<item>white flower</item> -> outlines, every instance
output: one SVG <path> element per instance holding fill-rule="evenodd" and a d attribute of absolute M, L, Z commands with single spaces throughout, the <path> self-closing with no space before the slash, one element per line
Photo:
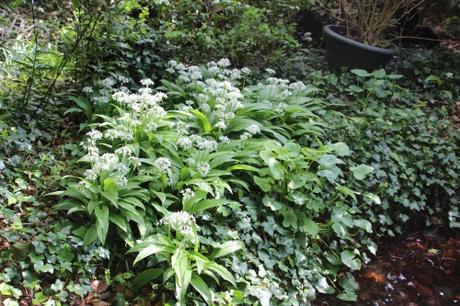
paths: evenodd
<path fill-rule="evenodd" d="M 189 149 L 191 148 L 193 144 L 191 140 L 187 137 L 180 137 L 177 141 L 177 145 L 181 148 L 185 150 Z"/>
<path fill-rule="evenodd" d="M 215 151 L 217 148 L 217 142 L 213 140 L 208 140 L 204 138 L 199 138 L 196 143 L 197 147 L 202 150 L 213 151 Z"/>
<path fill-rule="evenodd" d="M 124 157 L 128 157 L 132 155 L 132 151 L 130 147 L 127 146 L 123 146 L 115 150 L 115 153 L 123 156 Z"/>
<path fill-rule="evenodd" d="M 94 99 L 96 103 L 96 104 L 100 105 L 105 104 L 107 104 L 109 101 L 108 97 L 104 96 L 98 96 L 100 97 L 95 97 Z"/>
<path fill-rule="evenodd" d="M 276 71 L 270 68 L 268 68 L 264 70 L 270 75 L 272 75 L 276 74 Z"/>
<path fill-rule="evenodd" d="M 242 140 L 246 140 L 250 138 L 251 136 L 251 134 L 247 132 L 243 133 L 241 136 L 240 134 L 240 139 Z"/>
<path fill-rule="evenodd" d="M 182 212 L 177 212 L 171 213 L 160 220 L 160 224 L 166 225 L 170 227 L 177 232 L 181 234 L 186 238 L 192 240 L 190 241 L 194 243 L 197 239 L 195 230 L 196 226 L 195 220 L 194 216 L 184 211 L 180 211 Z"/>
<path fill-rule="evenodd" d="M 169 173 L 170 169 L 172 165 L 170 160 L 169 159 L 164 157 L 159 157 L 161 158 L 157 158 L 154 163 L 154 166 L 162 172 L 165 173 Z"/>
<path fill-rule="evenodd" d="M 97 140 L 101 139 L 103 135 L 102 134 L 100 131 L 92 129 L 92 130 L 87 133 L 87 136 L 91 138 L 93 140 Z"/>
<path fill-rule="evenodd" d="M 195 195 L 194 191 L 189 188 L 187 188 L 181 191 L 181 193 L 182 195 L 184 200 L 189 199 L 195 196 Z"/>
<path fill-rule="evenodd" d="M 128 83 L 129 81 L 130 80 L 126 77 L 121 75 L 117 75 L 116 77 L 120 83 Z"/>
<path fill-rule="evenodd" d="M 304 40 L 308 42 L 311 42 L 313 40 L 311 36 L 311 32 L 305 32 L 302 38 Z"/>
<path fill-rule="evenodd" d="M 5 164 L 3 160 L 0 160 L 0 171 L 4 170 L 5 168 Z"/>
<path fill-rule="evenodd" d="M 247 67 L 243 67 L 241 70 L 241 73 L 246 75 L 251 73 L 251 69 Z"/>
<path fill-rule="evenodd" d="M 199 164 L 198 162 L 197 169 L 198 171 L 201 175 L 203 177 L 207 176 L 210 170 L 210 165 L 208 163 L 204 162 L 200 162 Z"/>
<path fill-rule="evenodd" d="M 231 64 L 229 60 L 230 59 L 224 58 L 222 59 L 220 59 L 217 63 L 218 66 L 222 67 L 226 68 L 224 67 L 229 67 Z"/>
<path fill-rule="evenodd" d="M 111 79 L 113 78 L 108 77 L 108 78 L 103 79 L 105 80 L 100 81 L 100 84 L 105 87 L 110 88 L 115 84 L 115 80 Z"/>
<path fill-rule="evenodd" d="M 254 124 L 250 125 L 250 126 L 246 128 L 246 131 L 252 135 L 254 135 L 260 133 L 260 127 L 258 126 L 259 125 Z"/>
<path fill-rule="evenodd" d="M 230 139 L 226 136 L 220 136 L 219 139 L 220 142 L 225 144 L 230 142 Z"/>
<path fill-rule="evenodd" d="M 93 88 L 89 86 L 85 86 L 87 87 L 82 88 L 82 92 L 87 93 L 85 94 L 89 94 L 93 93 Z"/>
<path fill-rule="evenodd" d="M 138 167 L 141 166 L 141 163 L 138 157 L 132 156 L 130 156 L 129 159 L 132 164 L 134 167 Z"/>
<path fill-rule="evenodd" d="M 226 123 L 223 121 L 219 121 L 216 125 L 217 128 L 220 129 L 226 129 L 227 127 Z"/>
<path fill-rule="evenodd" d="M 145 78 L 147 79 L 142 79 L 140 82 L 143 86 L 148 87 L 154 84 L 154 82 L 149 78 Z"/>
<path fill-rule="evenodd" d="M 446 75 L 447 78 L 449 79 L 453 78 L 453 73 L 451 72 L 447 72 Z"/>

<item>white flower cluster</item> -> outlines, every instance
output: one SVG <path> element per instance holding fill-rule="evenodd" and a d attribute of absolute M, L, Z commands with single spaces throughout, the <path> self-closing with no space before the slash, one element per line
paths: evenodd
<path fill-rule="evenodd" d="M 307 88 L 307 87 L 303 82 L 299 81 L 291 83 L 289 80 L 273 77 L 269 77 L 264 84 L 260 83 L 257 85 L 261 88 L 263 87 L 267 91 L 272 94 L 271 101 L 281 101 L 290 96 L 295 95 L 302 95 Z"/>
<path fill-rule="evenodd" d="M 213 78 L 221 80 L 226 80 L 237 81 L 242 79 L 246 77 L 251 74 L 251 70 L 249 68 L 245 67 L 241 69 L 230 69 L 231 63 L 226 57 L 216 62 L 212 61 L 207 63 L 206 67 L 192 66 L 187 66 L 183 64 L 173 60 L 169 62 L 169 68 L 166 70 L 171 73 L 178 73 L 179 75 L 178 79 L 187 83 L 192 82 L 198 81 L 203 79 L 203 69 L 206 69 L 206 74 L 209 78 Z"/>
<path fill-rule="evenodd" d="M 194 197 L 195 195 L 194 191 L 192 189 L 188 188 L 187 188 L 183 190 L 182 189 L 181 193 L 183 197 L 184 200 L 186 200 Z"/>
<path fill-rule="evenodd" d="M 96 181 L 101 173 L 106 173 L 112 178 L 113 178 L 118 186 L 122 186 L 126 184 L 127 180 L 126 176 L 129 171 L 129 167 L 124 163 L 122 161 L 117 154 L 111 153 L 103 153 L 105 154 L 94 156 L 96 155 L 91 156 L 92 168 L 85 171 L 85 176 L 88 180 L 92 181 Z"/>
<path fill-rule="evenodd" d="M 196 232 L 195 227 L 196 229 L 196 224 L 195 217 L 187 212 L 183 211 L 171 213 L 160 220 L 160 224 L 163 224 L 168 226 L 185 237 L 193 242 L 195 242 L 197 238 Z"/>
<path fill-rule="evenodd" d="M 255 135 L 260 133 L 260 128 L 257 124 L 253 124 L 249 126 L 244 130 L 246 130 L 240 137 L 241 140 L 246 140 L 254 136 Z"/>
<path fill-rule="evenodd" d="M 206 177 L 208 174 L 211 168 L 209 163 L 205 162 L 201 162 L 197 163 L 197 169 L 201 176 L 202 177 Z"/>
<path fill-rule="evenodd" d="M 191 149 L 194 145 L 200 150 L 212 152 L 217 150 L 218 143 L 214 140 L 210 140 L 198 135 L 194 134 L 195 135 L 187 136 L 183 136 L 179 137 L 176 143 L 178 147 L 184 150 L 186 150 Z"/>
<path fill-rule="evenodd" d="M 88 138 L 80 145 L 87 151 L 86 160 L 92 164 L 92 168 L 85 171 L 85 177 L 90 181 L 96 181 L 103 172 L 113 178 L 119 186 L 125 185 L 128 182 L 126 177 L 130 170 L 130 164 L 135 167 L 140 166 L 140 161 L 135 155 L 134 157 L 131 148 L 124 146 L 116 149 L 114 153 L 105 153 L 101 155 L 97 145 L 97 141 L 103 138 L 103 134 L 97 130 L 92 130 L 87 133 Z"/>
<path fill-rule="evenodd" d="M 178 80 L 187 83 L 192 83 L 196 89 L 193 97 L 199 109 L 211 117 L 216 128 L 223 131 L 227 128 L 229 121 L 233 119 L 237 110 L 243 107 L 242 101 L 244 97 L 240 91 L 234 84 L 238 84 L 238 80 L 242 79 L 251 73 L 250 69 L 246 67 L 241 69 L 230 69 L 231 62 L 225 58 L 215 62 L 211 62 L 207 63 L 206 67 L 192 66 L 187 66 L 181 63 L 174 61 L 170 61 L 168 71 L 179 74 Z M 183 112 L 191 109 L 194 102 L 188 100 L 186 104 L 183 108 Z M 206 78 L 202 77 L 205 71 Z"/>
<path fill-rule="evenodd" d="M 165 174 L 169 174 L 171 170 L 172 163 L 171 162 L 168 158 L 162 157 L 155 159 L 154 165 L 159 171 Z"/>
<path fill-rule="evenodd" d="M 126 108 L 126 112 L 117 118 L 115 125 L 112 129 L 108 129 L 105 133 L 105 136 L 110 139 L 119 139 L 129 141 L 133 140 L 134 137 L 133 132 L 136 127 L 141 126 L 144 131 L 151 132 L 156 130 L 158 126 L 158 121 L 162 119 L 167 113 L 159 104 L 166 98 L 166 94 L 159 92 L 152 94 L 152 90 L 149 86 L 153 85 L 153 81 L 149 79 L 145 79 L 141 81 L 144 87 L 140 88 L 137 93 L 132 94 L 125 90 L 119 90 L 113 94 L 113 99 Z"/>

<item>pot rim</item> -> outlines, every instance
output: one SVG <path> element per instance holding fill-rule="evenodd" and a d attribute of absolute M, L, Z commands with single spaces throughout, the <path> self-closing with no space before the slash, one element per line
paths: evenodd
<path fill-rule="evenodd" d="M 346 27 L 335 25 L 327 25 L 323 27 L 323 29 L 324 33 L 338 40 L 362 49 L 366 49 L 370 51 L 387 54 L 392 56 L 397 54 L 398 50 L 395 46 L 395 48 L 382 48 L 370 45 L 368 45 L 346 37 L 334 31 L 333 28 L 344 28 Z"/>

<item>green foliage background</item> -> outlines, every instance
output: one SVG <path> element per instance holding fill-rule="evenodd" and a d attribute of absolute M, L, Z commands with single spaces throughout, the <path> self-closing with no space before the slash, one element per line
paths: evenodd
<path fill-rule="evenodd" d="M 4 305 L 18 305 L 20 301 L 37 305 L 65 305 L 78 303 L 91 293 L 96 300 L 105 298 L 95 287 L 95 279 L 108 285 L 109 299 L 118 305 L 148 302 L 210 304 L 308 305 L 318 294 L 334 294 L 342 300 L 355 301 L 357 286 L 351 273 L 370 260 L 381 237 L 402 235 L 415 229 L 435 227 L 459 228 L 460 144 L 458 128 L 453 121 L 460 93 L 460 56 L 440 49 L 402 49 L 399 67 L 371 72 L 358 70 L 329 73 L 322 51 L 307 46 L 296 38 L 295 19 L 300 9 L 327 6 L 320 1 L 78 1 L 67 4 L 14 1 L 1 5 L 0 23 L 10 30 L 1 37 L 0 64 L 0 299 Z M 117 157 L 120 164 L 128 165 L 127 185 L 119 186 L 116 179 L 120 169 L 98 174 L 98 180 L 89 181 L 85 171 L 94 167 L 83 144 L 93 139 L 86 134 L 94 129 L 105 132 L 125 128 L 136 136 L 129 141 L 105 137 L 94 142 L 100 154 L 118 154 L 120 147 L 130 147 L 132 160 Z M 143 117 L 140 125 L 125 126 L 125 118 L 136 114 L 113 96 L 124 87 L 137 93 L 146 77 L 152 80 L 150 95 L 162 91 L 168 95 L 159 105 L 166 113 L 159 117 Z M 212 90 L 212 78 L 242 95 L 237 99 L 241 104 L 221 129 L 215 107 L 219 97 Z M 216 150 L 208 151 L 196 147 L 186 150 L 177 145 L 183 126 L 202 140 L 218 142 Z M 171 161 L 171 172 L 161 174 L 155 161 L 163 157 Z M 189 200 L 183 196 L 187 187 L 196 195 Z M 227 57 L 233 65 L 211 63 Z M 26 27 L 12 21 L 19 17 Z M 454 12 L 457 3 L 451 1 L 450 6 Z M 198 70 L 202 77 L 193 81 Z"/>

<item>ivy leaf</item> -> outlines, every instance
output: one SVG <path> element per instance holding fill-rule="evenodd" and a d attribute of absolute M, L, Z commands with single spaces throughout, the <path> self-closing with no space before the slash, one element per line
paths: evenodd
<path fill-rule="evenodd" d="M 258 176 L 254 176 L 253 178 L 255 183 L 265 192 L 269 192 L 271 189 L 271 184 L 273 183 L 273 179 L 271 178 L 262 178 Z"/>
<path fill-rule="evenodd" d="M 361 261 L 357 258 L 355 258 L 355 254 L 353 251 L 349 250 L 346 250 L 341 252 L 341 259 L 343 263 L 351 269 L 354 270 L 360 270 L 361 268 Z"/>
<path fill-rule="evenodd" d="M 317 292 L 324 293 L 333 293 L 334 291 L 334 290 L 328 283 L 326 277 L 322 276 L 317 282 L 317 283 L 315 286 L 315 288 L 319 291 Z"/>
<path fill-rule="evenodd" d="M 351 72 L 352 73 L 360 77 L 367 77 L 371 75 L 365 70 L 361 69 L 360 69 L 352 69 Z"/>
<path fill-rule="evenodd" d="M 318 159 L 319 164 L 325 168 L 330 168 L 336 165 L 337 164 L 343 164 L 344 162 L 340 159 L 335 156 L 336 155 L 328 154 L 324 154 Z"/>
<path fill-rule="evenodd" d="M 338 156 L 348 156 L 351 154 L 351 150 L 349 148 L 346 144 L 342 142 L 337 142 L 339 143 L 336 143 L 328 145 L 329 148 L 333 149 Z"/>
<path fill-rule="evenodd" d="M 282 223 L 284 227 L 293 227 L 291 228 L 297 229 L 297 217 L 293 210 L 291 209 L 287 209 L 281 212 L 283 216 L 283 221 Z"/>
<path fill-rule="evenodd" d="M 363 164 L 361 164 L 361 165 L 350 168 L 355 179 L 359 180 L 363 180 L 365 178 L 371 173 L 373 172 L 374 168 Z"/>
<path fill-rule="evenodd" d="M 319 231 L 319 227 L 317 223 L 310 219 L 304 219 L 303 222 L 304 223 L 301 229 L 308 235 L 315 238 Z"/>

